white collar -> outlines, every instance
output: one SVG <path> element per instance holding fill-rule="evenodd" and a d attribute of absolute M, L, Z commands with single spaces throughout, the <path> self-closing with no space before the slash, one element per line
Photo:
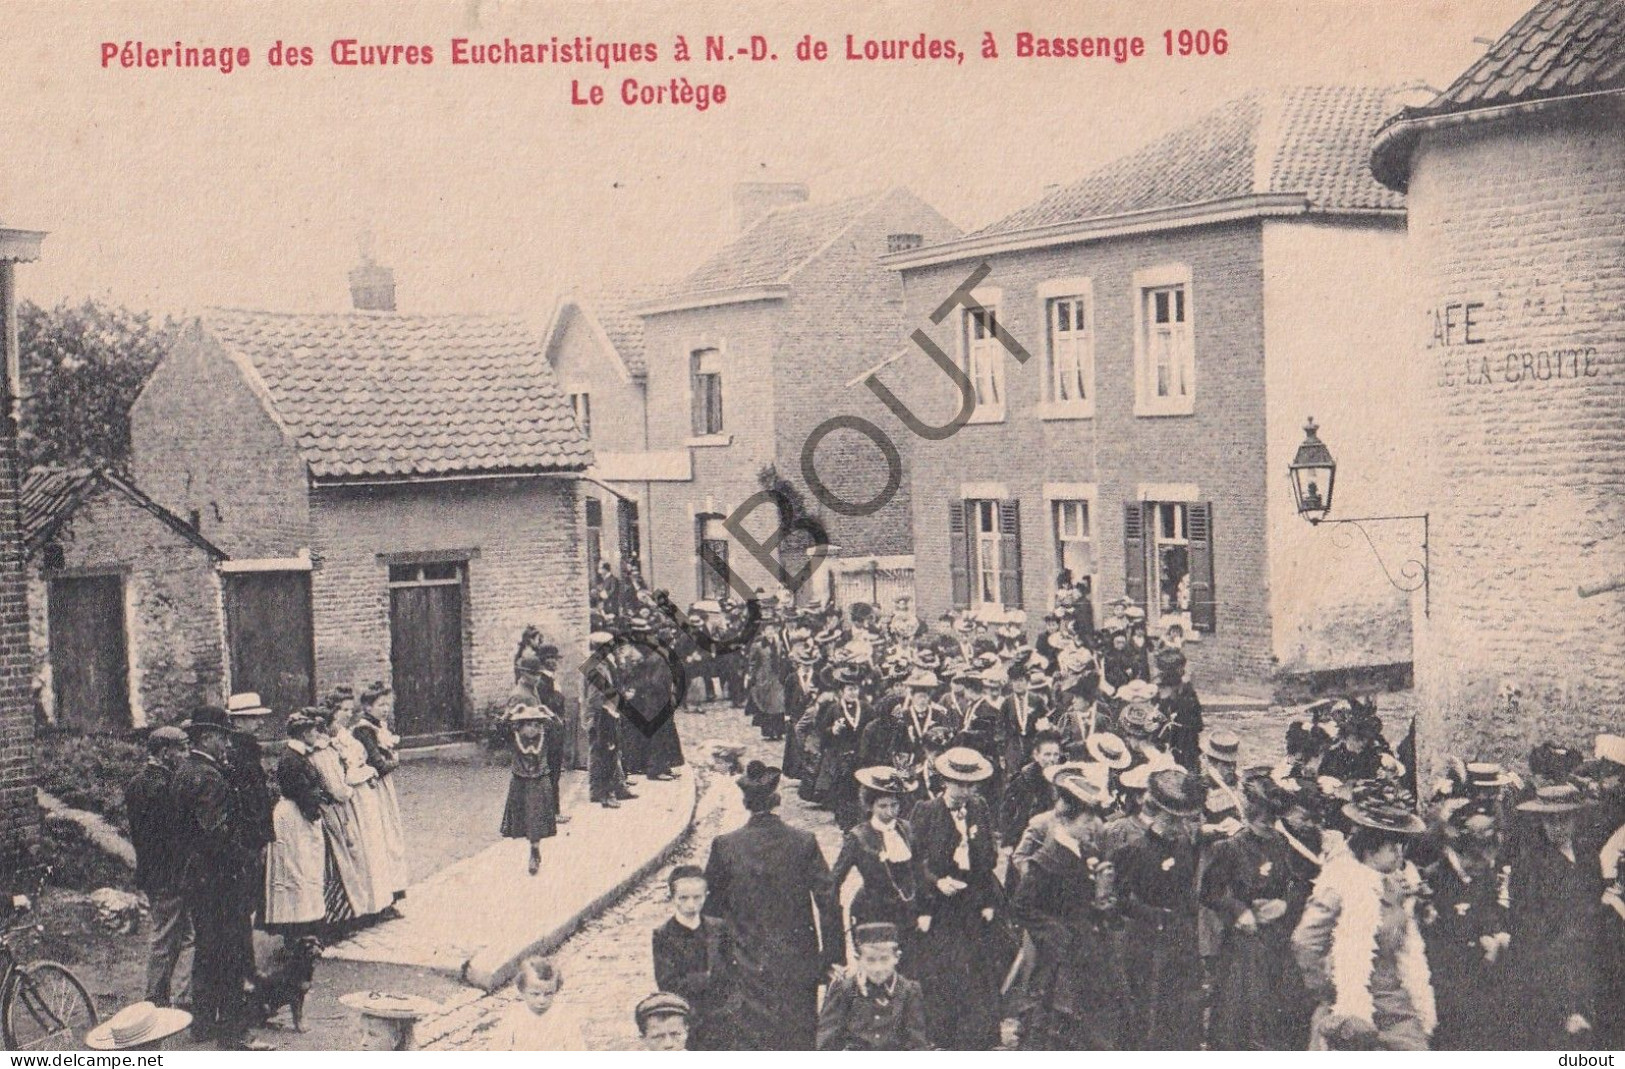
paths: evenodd
<path fill-rule="evenodd" d="M 884 985 L 876 985 L 886 996 L 894 995 L 897 984 L 898 974 L 894 972 L 889 981 Z M 871 994 L 871 984 L 867 978 L 859 972 L 858 979 L 859 989 L 866 998 Z"/>

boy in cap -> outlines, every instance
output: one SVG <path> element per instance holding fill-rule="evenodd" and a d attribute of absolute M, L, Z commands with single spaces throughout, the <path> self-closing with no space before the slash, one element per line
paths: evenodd
<path fill-rule="evenodd" d="M 879 922 L 859 925 L 853 933 L 858 963 L 830 982 L 819 1017 L 817 1037 L 817 1050 L 899 1051 L 932 1049 L 926 1034 L 924 1001 L 919 984 L 897 972 L 900 936 L 895 924 Z"/>
<path fill-rule="evenodd" d="M 688 1025 L 692 1010 L 681 996 L 666 992 L 656 992 L 641 1000 L 634 1009 L 634 1018 L 646 1050 L 659 1051 L 688 1050 Z"/>

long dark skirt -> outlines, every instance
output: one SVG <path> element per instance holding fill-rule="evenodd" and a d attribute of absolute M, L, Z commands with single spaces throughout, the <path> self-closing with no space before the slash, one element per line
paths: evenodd
<path fill-rule="evenodd" d="M 556 834 L 557 803 L 551 781 L 547 776 L 532 778 L 512 776 L 500 832 L 504 837 L 529 839 L 533 843 Z"/>
<path fill-rule="evenodd" d="M 1208 1025 L 1208 1047 L 1214 1050 L 1303 1050 L 1307 1047 L 1309 1019 L 1313 1008 L 1304 989 L 1293 957 L 1289 929 L 1271 929 L 1255 936 L 1234 931 L 1228 932 L 1213 965 L 1213 1002 Z"/>

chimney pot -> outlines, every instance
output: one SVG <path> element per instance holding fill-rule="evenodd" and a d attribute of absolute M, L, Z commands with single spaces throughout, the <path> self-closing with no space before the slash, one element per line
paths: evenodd
<path fill-rule="evenodd" d="M 733 220 L 735 236 L 742 234 L 772 210 L 791 205 L 805 203 L 810 195 L 808 186 L 803 183 L 781 182 L 740 182 L 735 185 L 733 197 Z"/>
<path fill-rule="evenodd" d="M 349 274 L 349 284 L 354 309 L 358 311 L 373 311 L 394 312 L 396 308 L 394 275 L 391 269 L 377 264 L 366 254 Z"/>

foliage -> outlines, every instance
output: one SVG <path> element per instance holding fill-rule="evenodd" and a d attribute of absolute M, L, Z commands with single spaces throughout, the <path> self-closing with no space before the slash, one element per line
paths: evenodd
<path fill-rule="evenodd" d="M 123 862 L 109 855 L 96 845 L 79 825 L 69 820 L 46 819 L 40 855 L 48 859 L 51 866 L 50 881 L 51 886 L 86 892 L 105 887 L 127 890 L 133 889 L 133 874 Z"/>
<path fill-rule="evenodd" d="M 129 453 L 129 409 L 150 373 L 179 335 L 179 325 L 170 318 L 156 324 L 150 314 L 88 299 L 76 305 L 63 302 L 48 310 L 24 301 L 18 315 L 24 398 L 21 413 L 21 448 L 25 465 L 105 465 L 123 469 Z"/>
<path fill-rule="evenodd" d="M 71 807 L 97 813 L 127 835 L 128 826 L 123 804 L 124 787 L 146 761 L 144 746 L 115 736 L 67 734 L 51 734 L 38 739 L 37 785 Z"/>

